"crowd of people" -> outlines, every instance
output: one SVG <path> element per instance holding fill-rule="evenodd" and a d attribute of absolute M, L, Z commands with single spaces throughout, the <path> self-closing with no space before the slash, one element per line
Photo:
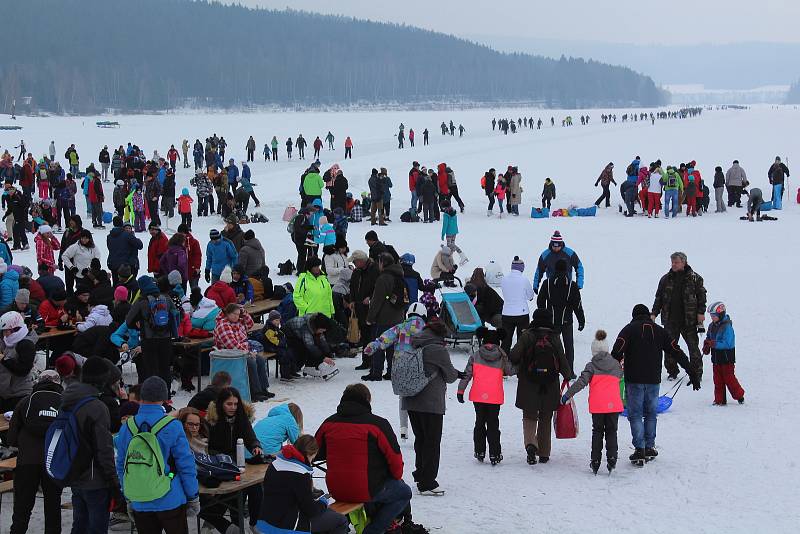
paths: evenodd
<path fill-rule="evenodd" d="M 651 124 L 655 124 L 655 120 L 678 119 L 692 118 L 701 116 L 703 107 L 691 107 L 672 111 L 648 112 L 634 112 L 622 114 L 620 118 L 622 123 L 651 120 Z M 509 131 L 513 134 L 523 128 L 541 130 L 543 123 L 541 116 L 535 120 L 531 115 L 515 119 L 501 118 L 492 118 L 491 124 L 493 131 L 503 132 L 507 136 Z M 601 124 L 617 123 L 617 113 L 602 113 L 601 118 Z M 561 127 L 568 127 L 573 125 L 573 119 L 571 115 L 566 115 L 561 120 Z M 580 115 L 578 119 L 583 127 L 589 125 L 591 116 L 587 113 Z M 556 118 L 551 116 L 549 122 L 551 128 L 556 126 Z M 452 120 L 450 124 L 451 135 L 453 135 L 453 125 Z M 444 134 L 444 122 L 443 124 L 443 136 Z"/>

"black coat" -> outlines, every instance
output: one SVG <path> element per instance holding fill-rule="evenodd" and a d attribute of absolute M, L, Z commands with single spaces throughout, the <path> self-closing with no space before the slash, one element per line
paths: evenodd
<path fill-rule="evenodd" d="M 113 344 L 110 338 L 111 334 L 118 328 L 119 323 L 112 322 L 109 326 L 94 326 L 82 332 L 78 332 L 75 337 L 72 345 L 71 350 L 76 353 L 87 358 L 92 357 L 102 357 L 114 363 L 119 362 L 119 350 L 117 346 Z"/>
<path fill-rule="evenodd" d="M 48 413 L 58 409 L 61 403 L 63 389 L 61 385 L 47 381 L 34 385 L 32 393 L 19 402 L 14 410 L 7 437 L 8 445 L 19 448 L 17 459 L 17 465 L 44 465 L 44 444 L 45 436 L 38 427 L 38 423 L 42 423 L 56 418 L 54 414 Z"/>
<path fill-rule="evenodd" d="M 236 443 L 238 439 L 242 439 L 247 450 L 252 451 L 255 447 L 260 449 L 261 445 L 246 414 L 240 409 L 236 416 L 231 421 L 223 414 L 217 412 L 216 405 L 211 403 L 208 412 L 209 430 L 208 449 L 210 454 L 226 454 L 236 459 Z M 248 406 L 249 411 L 253 409 Z"/>
<path fill-rule="evenodd" d="M 475 307 L 482 321 L 489 322 L 492 318 L 498 314 L 502 314 L 502 310 L 504 303 L 503 299 L 499 295 L 490 285 L 485 285 L 478 288 L 476 292 L 477 295 Z"/>
<path fill-rule="evenodd" d="M 585 324 L 585 318 L 582 306 L 580 293 L 576 281 L 571 281 L 564 275 L 551 278 L 547 277 L 540 288 L 537 299 L 537 307 L 548 311 L 551 316 L 553 326 L 558 330 L 562 325 L 572 323 L 572 315 L 576 316 L 579 325 Z"/>
<path fill-rule="evenodd" d="M 332 208 L 340 207 L 344 210 L 346 206 L 346 199 L 347 191 L 349 186 L 348 181 L 344 175 L 336 177 L 336 178 L 331 189 L 331 200 Z"/>
<path fill-rule="evenodd" d="M 691 373 L 689 359 L 679 347 L 676 340 L 671 337 L 664 328 L 654 323 L 648 315 L 635 316 L 620 332 L 612 350 L 612 355 L 618 360 L 624 360 L 624 374 L 626 383 L 651 384 L 659 384 L 661 380 L 662 358 L 665 351 L 675 358 L 678 362 L 687 372 Z"/>
<path fill-rule="evenodd" d="M 325 504 L 315 499 L 312 493 L 313 486 L 310 468 L 298 459 L 289 460 L 279 457 L 266 471 L 263 483 L 264 499 L 270 505 L 261 507 L 260 519 L 273 526 L 288 531 L 299 531 L 306 532 L 310 531 L 309 520 L 321 514 L 325 509 Z M 302 472 L 303 467 L 307 468 L 308 472 Z"/>

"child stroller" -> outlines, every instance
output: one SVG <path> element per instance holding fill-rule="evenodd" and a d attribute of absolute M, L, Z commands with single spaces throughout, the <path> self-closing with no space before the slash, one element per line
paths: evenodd
<path fill-rule="evenodd" d="M 442 319 L 447 329 L 448 333 L 445 338 L 445 342 L 453 347 L 462 346 L 469 346 L 470 351 L 474 351 L 477 344 L 475 332 L 483 324 L 469 296 L 464 292 L 462 280 L 455 276 L 445 279 L 439 279 L 435 280 L 442 303 Z"/>

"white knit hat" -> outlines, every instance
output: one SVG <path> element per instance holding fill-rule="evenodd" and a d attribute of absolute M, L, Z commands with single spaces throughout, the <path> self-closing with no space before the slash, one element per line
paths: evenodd
<path fill-rule="evenodd" d="M 595 339 L 591 342 L 591 353 L 593 357 L 602 352 L 609 352 L 608 345 L 606 339 L 607 335 L 605 331 L 601 330 L 598 330 L 595 335 Z"/>
<path fill-rule="evenodd" d="M 49 225 L 43 224 L 45 225 L 40 225 L 38 228 L 38 233 L 42 235 L 49 233 L 52 233 L 52 229 Z"/>
<path fill-rule="evenodd" d="M 220 275 L 219 280 L 225 283 L 230 284 L 232 281 L 232 270 L 230 266 L 226 266 L 223 270 Z"/>

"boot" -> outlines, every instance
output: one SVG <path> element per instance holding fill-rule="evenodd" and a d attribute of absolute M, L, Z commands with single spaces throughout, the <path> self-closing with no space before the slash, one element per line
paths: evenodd
<path fill-rule="evenodd" d="M 611 457 L 607 458 L 607 468 L 609 472 L 610 474 L 612 470 L 616 468 L 617 458 L 609 458 Z"/>
<path fill-rule="evenodd" d="M 601 463 L 600 460 L 591 460 L 590 463 L 590 468 L 591 468 L 594 475 L 597 475 Z"/>
<path fill-rule="evenodd" d="M 491 210 L 487 210 L 487 217 L 492 217 L 493 213 L 493 211 Z"/>
<path fill-rule="evenodd" d="M 658 451 L 653 447 L 649 447 L 644 450 L 645 457 L 647 462 L 654 460 L 658 455 Z"/>
<path fill-rule="evenodd" d="M 498 464 L 502 461 L 503 457 L 501 453 L 496 455 L 490 455 L 490 461 L 492 466 L 494 466 Z"/>
<path fill-rule="evenodd" d="M 537 450 L 536 446 L 532 444 L 528 444 L 526 447 L 527 459 L 527 463 L 530 465 L 535 465 L 537 462 L 537 458 L 536 456 Z"/>
<path fill-rule="evenodd" d="M 359 366 L 355 367 L 355 370 L 367 370 L 371 368 L 371 356 L 363 355 L 362 356 L 362 362 Z"/>
<path fill-rule="evenodd" d="M 482 463 L 484 462 L 485 458 L 485 452 L 475 452 L 474 454 L 474 458 L 478 461 Z"/>
<path fill-rule="evenodd" d="M 633 454 L 629 458 L 632 464 L 639 467 L 643 467 L 646 461 L 645 453 L 645 449 L 637 448 Z"/>

